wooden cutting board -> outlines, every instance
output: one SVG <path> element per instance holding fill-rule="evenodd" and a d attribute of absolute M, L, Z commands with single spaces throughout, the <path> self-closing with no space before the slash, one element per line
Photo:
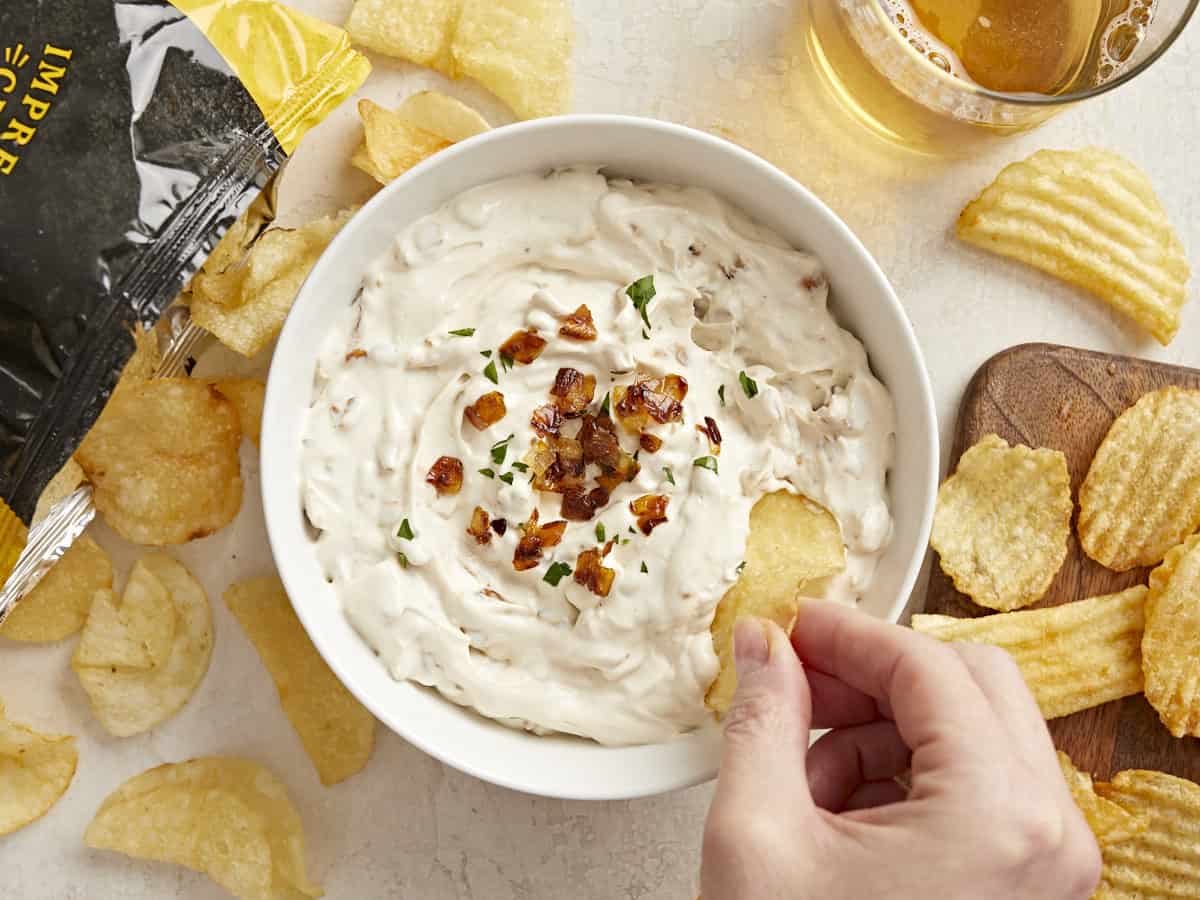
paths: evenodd
<path fill-rule="evenodd" d="M 1025 344 L 1010 349 L 985 362 L 968 385 L 961 405 L 948 468 L 953 472 L 962 453 L 986 434 L 995 433 L 1010 442 L 1062 450 L 1068 459 L 1074 498 L 1095 452 L 1116 417 L 1145 393 L 1171 384 L 1200 389 L 1200 370 L 1050 344 Z M 1140 694 L 1049 722 L 1057 746 L 1068 753 L 1080 768 L 1106 779 L 1121 769 L 1140 768 L 1160 770 L 1200 782 L 1200 738 L 1173 739 L 1144 698 Z M 1147 568 L 1116 574 L 1090 559 L 1080 547 L 1075 531 L 1076 507 L 1066 560 L 1045 598 L 1034 606 L 1049 606 L 1122 590 L 1147 581 Z M 925 612 L 974 617 L 990 613 L 956 590 L 948 577 L 935 565 L 928 589 Z"/>

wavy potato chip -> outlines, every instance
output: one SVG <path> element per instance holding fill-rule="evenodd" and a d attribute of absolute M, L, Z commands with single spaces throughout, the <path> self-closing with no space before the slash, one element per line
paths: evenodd
<path fill-rule="evenodd" d="M 449 54 L 449 43 L 461 10 L 461 0 L 356 0 L 344 27 L 355 43 L 379 53 L 436 69 L 454 78 L 453 66 Z"/>
<path fill-rule="evenodd" d="M 1146 829 L 1149 823 L 1148 815 L 1131 813 L 1119 805 L 1098 795 L 1091 775 L 1078 770 L 1068 755 L 1060 750 L 1057 755 L 1065 779 L 1076 804 L 1084 815 L 1092 832 L 1101 848 L 1130 838 Z"/>
<path fill-rule="evenodd" d="M 1143 685 L 1141 644 L 1145 619 L 1146 586 L 1137 586 L 1122 592 L 1046 608 L 963 619 L 940 615 L 914 615 L 911 628 L 946 642 L 985 643 L 1000 647 L 1012 655 L 1046 719 L 1052 719 L 1141 692 Z"/>
<path fill-rule="evenodd" d="M 95 592 L 112 587 L 113 569 L 107 555 L 89 536 L 80 536 L 42 579 L 13 609 L 0 627 L 0 636 L 14 640 L 28 642 L 47 642 L 60 640 L 77 632 L 85 625 Z"/>
<path fill-rule="evenodd" d="M 223 345 L 244 356 L 252 357 L 270 344 L 278 334 L 303 283 L 325 249 L 355 211 L 351 209 L 310 222 L 299 229 L 272 228 L 266 231 L 245 251 L 244 258 L 220 271 L 206 269 L 206 278 L 192 283 L 189 302 L 195 322 L 214 334 Z"/>
<path fill-rule="evenodd" d="M 962 455 L 955 473 L 944 482 L 938 492 L 931 543 L 939 555 L 941 567 L 958 589 L 981 606 L 1008 612 L 1034 603 L 1045 594 L 1066 557 L 1072 509 L 1070 479 L 1065 456 L 1059 451 L 1010 445 L 994 434 L 986 436 Z"/>
<path fill-rule="evenodd" d="M 839 524 L 829 511 L 804 497 L 783 490 L 761 497 L 752 508 L 744 569 L 738 581 L 725 595 L 717 606 L 710 628 L 714 647 L 720 661 L 720 671 L 706 693 L 706 705 L 719 714 L 725 713 L 731 703 L 737 682 L 733 661 L 733 628 L 739 618 L 750 616 L 771 620 L 790 632 L 799 608 L 798 596 L 805 584 L 830 576 L 845 567 L 845 550 Z"/>
<path fill-rule="evenodd" d="M 43 816 L 66 791 L 74 777 L 78 757 L 74 737 L 39 733 L 27 727 L 10 721 L 6 718 L 4 706 L 0 701 L 0 836 L 11 833 Z"/>
<path fill-rule="evenodd" d="M 1103 867 L 1100 886 L 1093 896 L 1098 900 L 1149 900 L 1153 898 L 1200 898 L 1200 786 L 1189 781 L 1159 772 L 1128 769 L 1117 774 L 1111 784 L 1099 783 L 1095 787 L 1101 797 L 1119 805 L 1133 815 L 1148 820 L 1145 829 L 1126 840 L 1102 845 Z"/>
<path fill-rule="evenodd" d="M 190 698 L 208 670 L 213 645 L 212 616 L 207 595 L 182 564 L 163 553 L 147 555 L 133 568 L 121 607 L 116 606 L 110 591 L 98 591 L 71 664 L 88 696 L 94 714 L 108 732 L 120 738 L 143 732 L 177 713 Z M 163 608 L 159 587 L 164 589 L 171 610 Z M 164 649 L 164 633 L 170 631 L 170 650 Z"/>
<path fill-rule="evenodd" d="M 1142 645 L 1146 697 L 1158 713 L 1163 723 L 1175 737 L 1200 736 L 1200 534 L 1168 552 L 1163 564 L 1151 573 L 1146 606 L 1146 627 Z"/>
<path fill-rule="evenodd" d="M 304 838 L 299 815 L 278 778 L 262 765 L 243 759 L 210 757 L 156 767 L 127 781 L 104 801 L 84 834 L 85 844 L 95 849 L 111 850 L 135 857 L 179 864 L 204 873 L 241 900 L 281 900 L 298 896 L 319 897 L 323 891 L 307 877 L 304 859 Z"/>
<path fill-rule="evenodd" d="M 269 576 L 247 580 L 233 585 L 225 592 L 224 601 L 256 648 L 276 687 L 282 707 L 296 731 L 323 784 L 331 785 L 342 781 L 362 770 L 368 762 L 374 745 L 375 719 L 353 696 L 337 678 L 319 654 L 296 616 L 281 582 L 277 577 Z"/>
<path fill-rule="evenodd" d="M 1170 387 L 1146 394 L 1116 419 L 1099 447 L 1079 491 L 1080 510 L 1078 524 L 1081 546 L 1090 557 L 1110 569 L 1121 571 L 1160 563 L 1168 551 L 1200 528 L 1200 391 Z"/>
<path fill-rule="evenodd" d="M 572 87 L 570 67 L 574 43 L 574 23 L 568 0 L 464 0 L 450 49 L 456 77 L 465 76 L 475 79 L 502 100 L 523 120 L 565 113 L 569 110 Z"/>
<path fill-rule="evenodd" d="M 237 411 L 241 433 L 252 441 L 255 447 L 259 446 L 265 389 L 265 384 L 259 379 L 218 379 L 214 384 L 218 391 L 232 403 Z"/>
<path fill-rule="evenodd" d="M 966 242 L 1025 263 L 1093 293 L 1146 328 L 1160 342 L 1167 345 L 1178 331 L 1190 270 L 1184 249 L 1148 179 L 1136 166 L 1111 151 L 1092 148 L 1076 151 L 1041 150 L 1026 160 L 1010 165 L 960 214 L 957 235 Z"/>
<path fill-rule="evenodd" d="M 98 421 L 81 444 L 76 456 L 93 485 L 95 506 L 118 533 L 134 543 L 153 546 L 182 543 L 212 534 L 232 521 L 240 509 L 243 489 L 238 452 L 241 436 L 236 408 L 213 387 L 187 378 L 167 378 L 148 381 L 115 393 Z"/>
<path fill-rule="evenodd" d="M 429 156 L 450 146 L 450 142 L 433 133 L 412 125 L 396 112 L 390 111 L 364 98 L 357 104 L 364 128 L 364 142 L 352 157 L 351 164 L 383 184 L 387 184 Z"/>

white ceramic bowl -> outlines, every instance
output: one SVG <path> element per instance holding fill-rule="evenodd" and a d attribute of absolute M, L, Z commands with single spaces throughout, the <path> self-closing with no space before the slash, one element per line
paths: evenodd
<path fill-rule="evenodd" d="M 336 596 L 318 566 L 302 512 L 299 478 L 300 442 L 313 385 L 316 355 L 336 314 L 354 297 L 366 266 L 390 249 L 396 232 L 468 188 L 516 174 L 584 163 L 602 163 L 612 172 L 640 179 L 707 187 L 798 247 L 816 253 L 830 274 L 834 314 L 867 346 L 873 369 L 893 393 L 899 424 L 896 460 L 889 480 L 896 531 L 863 606 L 882 619 L 897 620 L 913 587 L 928 543 L 939 457 L 934 405 L 920 350 L 903 309 L 881 270 L 855 236 L 823 203 L 784 173 L 730 142 L 684 127 L 651 120 L 613 116 L 573 116 L 541 120 L 495 130 L 440 152 L 383 189 L 345 227 L 315 267 L 295 303 L 275 351 L 266 398 L 261 446 L 263 502 L 273 554 L 293 605 L 319 651 L 340 679 L 381 721 L 410 742 L 443 762 L 488 781 L 533 794 L 569 798 L 613 799 L 649 795 L 704 782 L 716 773 L 721 736 L 715 726 L 663 744 L 613 749 L 572 737 L 540 737 L 509 729 L 452 704 L 428 689 L 394 680 L 341 614 Z"/>

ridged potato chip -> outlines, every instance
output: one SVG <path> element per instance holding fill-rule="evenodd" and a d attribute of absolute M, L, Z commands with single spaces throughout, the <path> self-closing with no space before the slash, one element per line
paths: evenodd
<path fill-rule="evenodd" d="M 183 565 L 165 554 L 149 554 L 133 568 L 121 607 L 117 607 L 110 591 L 98 591 L 71 664 L 89 698 L 94 715 L 108 732 L 120 738 L 144 732 L 178 712 L 193 694 L 208 669 L 213 645 L 212 616 L 207 596 Z"/>
<path fill-rule="evenodd" d="M 356 0 L 344 27 L 355 43 L 376 52 L 436 69 L 454 78 L 453 66 L 449 54 L 449 43 L 461 10 L 461 0 Z"/>
<path fill-rule="evenodd" d="M 0 627 L 0 636 L 14 640 L 28 642 L 47 642 L 60 640 L 77 632 L 85 625 L 95 592 L 112 587 L 113 571 L 108 555 L 87 535 L 79 537 L 34 588 L 18 602 Z"/>
<path fill-rule="evenodd" d="M 1146 627 L 1142 645 L 1146 697 L 1158 713 L 1163 723 L 1175 737 L 1200 736 L 1200 534 L 1168 552 L 1162 565 L 1152 572 L 1146 604 Z"/>
<path fill-rule="evenodd" d="M 1167 345 L 1178 331 L 1190 270 L 1184 250 L 1147 178 L 1136 166 L 1114 153 L 1096 148 L 1073 151 L 1040 150 L 1027 160 L 1010 165 L 960 214 L 957 235 L 966 242 L 1025 263 L 1092 292 L 1146 328 L 1160 342 Z"/>
<path fill-rule="evenodd" d="M 255 447 L 259 446 L 265 389 L 265 384 L 259 379 L 224 379 L 214 382 L 216 389 L 231 402 L 237 411 L 241 431 L 244 436 L 251 440 Z"/>
<path fill-rule="evenodd" d="M 352 209 L 310 222 L 299 229 L 274 228 L 262 233 L 238 262 L 229 262 L 223 270 L 205 268 L 205 279 L 193 279 L 188 300 L 194 321 L 215 335 L 225 346 L 246 357 L 252 357 L 270 344 L 279 333 L 298 292 L 322 253 L 353 213 Z"/>
<path fill-rule="evenodd" d="M 0 836 L 11 833 L 43 816 L 65 792 L 73 779 L 78 757 L 74 738 L 69 736 L 42 734 L 6 719 L 4 705 L 0 701 Z"/>
<path fill-rule="evenodd" d="M 1116 419 L 1097 451 L 1079 491 L 1080 510 L 1078 528 L 1081 545 L 1089 556 L 1110 569 L 1121 571 L 1160 563 L 1168 551 L 1200 528 L 1200 391 L 1170 387 L 1146 394 Z"/>
<path fill-rule="evenodd" d="M 523 120 L 564 113 L 569 109 L 572 86 L 570 67 L 574 41 L 574 24 L 568 0 L 464 0 L 450 49 L 456 77 L 465 76 L 475 79 L 502 100 Z"/>
<path fill-rule="evenodd" d="M 952 579 L 956 588 L 980 605 L 1000 611 L 1010 611 L 1034 603 L 1045 594 L 1066 557 L 1072 509 L 1070 478 L 1065 457 L 1060 451 L 1010 445 L 994 434 L 986 436 L 962 455 L 955 473 L 944 482 L 938 493 L 931 543 L 938 553 L 942 570 Z"/>
<path fill-rule="evenodd" d="M 267 576 L 234 584 L 224 593 L 225 602 L 256 648 L 276 687 L 281 704 L 315 766 L 323 784 L 331 785 L 342 781 L 362 770 L 368 762 L 374 745 L 375 719 L 340 682 L 318 653 L 295 614 L 282 584 L 277 577 Z"/>
<path fill-rule="evenodd" d="M 1119 805 L 1131 814 L 1148 819 L 1147 827 L 1127 840 L 1102 846 L 1103 868 L 1100 885 L 1093 900 L 1150 900 L 1154 898 L 1200 898 L 1200 786 L 1186 780 L 1159 772 L 1140 770 L 1118 772 L 1110 784 L 1096 784 L 1100 796 Z"/>
<path fill-rule="evenodd" d="M 1012 655 L 1046 719 L 1052 719 L 1141 692 L 1143 685 L 1141 644 L 1145 618 L 1146 586 L 1136 586 L 1120 593 L 1095 597 L 1059 606 L 965 619 L 939 615 L 914 615 L 912 629 L 947 642 L 985 643 L 1000 647 Z"/>
<path fill-rule="evenodd" d="M 771 620 L 789 632 L 798 611 L 798 597 L 804 585 L 831 575 L 845 568 L 845 552 L 840 526 L 830 511 L 804 497 L 783 490 L 760 498 L 752 508 L 744 569 L 737 583 L 727 592 L 718 605 L 710 629 L 714 647 L 720 661 L 719 674 L 707 691 L 706 704 L 719 714 L 725 713 L 731 703 L 737 682 L 733 659 L 733 629 L 737 619 L 748 616 Z"/>
<path fill-rule="evenodd" d="M 187 378 L 153 379 L 114 393 L 100 418 L 79 447 L 76 456 L 94 488 L 94 503 L 107 522 L 121 535 L 134 543 L 153 546 L 183 543 L 212 534 L 235 519 L 241 505 L 243 487 L 238 452 L 241 436 L 236 408 L 214 387 Z"/>
<path fill-rule="evenodd" d="M 450 142 L 433 133 L 412 125 L 396 112 L 390 111 L 364 98 L 357 106 L 364 125 L 364 142 L 351 158 L 353 165 L 383 184 L 387 184 L 429 156 L 450 146 Z"/>
<path fill-rule="evenodd" d="M 1068 755 L 1059 750 L 1058 757 L 1063 774 L 1075 802 L 1085 817 L 1092 832 L 1101 848 L 1130 838 L 1146 829 L 1150 818 L 1144 814 L 1135 814 L 1115 803 L 1100 796 L 1096 792 L 1092 776 L 1077 769 Z"/>
<path fill-rule="evenodd" d="M 83 836 L 88 847 L 119 852 L 133 857 L 175 863 L 206 874 L 235 896 L 247 900 L 281 900 L 298 896 L 319 897 L 324 892 L 307 877 L 304 859 L 304 838 L 300 818 L 281 781 L 265 767 L 244 759 L 211 757 L 160 766 L 128 780 L 103 802 Z"/>

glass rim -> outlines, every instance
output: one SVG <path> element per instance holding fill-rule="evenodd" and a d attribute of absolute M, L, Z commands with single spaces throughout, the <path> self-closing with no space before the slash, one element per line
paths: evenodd
<path fill-rule="evenodd" d="M 1155 49 L 1135 65 L 1110 80 L 1083 90 L 1054 95 L 1047 95 L 1032 93 L 1013 93 L 993 90 L 961 79 L 933 64 L 900 35 L 898 26 L 885 12 L 881 4 L 873 3 L 876 13 L 908 54 L 918 59 L 940 78 L 975 95 L 1011 105 L 1034 107 L 1062 106 L 1099 96 L 1126 83 L 1147 69 L 1170 49 L 1190 22 L 1200 4 L 1200 0 L 1189 0 L 1174 26 Z"/>

